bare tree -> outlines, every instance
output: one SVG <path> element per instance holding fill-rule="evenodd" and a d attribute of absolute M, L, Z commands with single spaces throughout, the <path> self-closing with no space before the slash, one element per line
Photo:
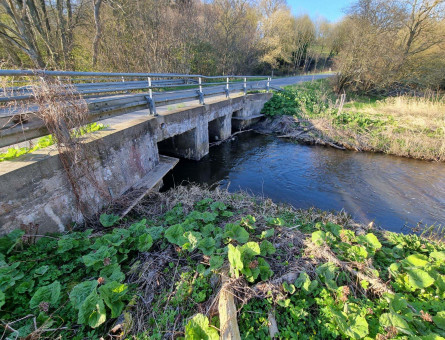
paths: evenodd
<path fill-rule="evenodd" d="M 42 0 L 0 0 L 0 15 L 2 19 L 0 23 L 0 39 L 6 44 L 10 55 L 16 56 L 22 59 L 17 52 L 18 51 L 28 57 L 34 66 L 40 68 L 49 67 L 69 68 L 73 65 L 71 54 L 73 46 L 73 31 L 77 23 L 74 17 L 73 8 L 80 9 L 82 6 L 82 1 L 69 0 L 56 0 L 55 3 Z"/>

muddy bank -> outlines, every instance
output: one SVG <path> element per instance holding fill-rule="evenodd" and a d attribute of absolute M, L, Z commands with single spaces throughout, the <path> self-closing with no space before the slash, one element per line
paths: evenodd
<path fill-rule="evenodd" d="M 324 134 L 319 130 L 308 120 L 298 118 L 294 116 L 279 116 L 274 118 L 267 118 L 253 126 L 253 130 L 262 134 L 271 134 L 276 135 L 280 138 L 286 138 L 308 145 L 316 145 L 329 146 L 338 149 L 344 150 L 367 151 L 376 151 L 374 150 L 363 150 L 346 143 L 335 141 Z"/>

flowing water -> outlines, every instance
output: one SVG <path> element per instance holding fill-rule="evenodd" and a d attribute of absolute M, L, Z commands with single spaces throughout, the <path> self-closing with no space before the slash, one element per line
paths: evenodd
<path fill-rule="evenodd" d="M 307 146 L 247 131 L 233 140 L 211 148 L 208 156 L 198 162 L 181 160 L 174 170 L 165 177 L 166 189 L 185 181 L 210 184 L 219 183 L 223 186 L 229 185 L 229 191 L 244 190 L 270 198 L 277 202 L 289 203 L 297 208 L 308 208 L 313 206 L 325 210 L 347 210 L 358 222 L 368 223 L 372 221 L 384 228 L 393 231 L 406 231 L 405 226 L 414 227 L 419 221 L 428 224 L 445 224 L 445 163 L 437 163 L 414 160 L 380 154 L 343 151 L 319 146 Z"/>

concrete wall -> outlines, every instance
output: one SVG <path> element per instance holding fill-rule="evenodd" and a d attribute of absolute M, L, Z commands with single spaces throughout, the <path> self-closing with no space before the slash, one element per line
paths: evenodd
<path fill-rule="evenodd" d="M 230 135 L 232 114 L 237 111 L 249 116 L 258 113 L 272 94 L 255 94 L 244 97 L 239 97 L 154 117 L 144 113 L 141 117 L 127 122 L 123 116 L 122 122 L 94 134 L 94 139 L 88 141 L 88 176 L 81 172 L 77 174 L 77 181 L 82 187 L 81 201 L 85 203 L 85 210 L 92 215 L 133 187 L 159 163 L 158 141 L 161 148 L 168 153 L 196 160 L 200 159 L 209 152 L 209 130 L 212 138 L 226 138 Z M 76 203 L 76 198 L 56 150 L 45 149 L 22 157 L 14 161 L 0 163 L 0 235 L 32 223 L 39 224 L 39 233 L 63 231 L 73 222 L 82 223 L 84 219 Z"/>
<path fill-rule="evenodd" d="M 63 231 L 72 222 L 83 223 L 83 217 L 79 209 L 66 173 L 63 168 L 57 152 L 53 151 L 46 155 L 41 149 L 39 154 L 28 155 L 18 161 L 1 164 L 2 170 L 0 177 L 0 232 L 4 233 L 31 223 L 39 224 L 39 232 Z M 155 140 L 155 136 L 152 126 L 148 123 L 134 126 L 130 129 L 120 128 L 99 134 L 102 138 L 90 141 L 87 145 L 89 166 L 85 168 L 75 172 L 82 193 L 81 200 L 84 204 L 86 212 L 92 215 L 129 189 L 159 163 L 159 157 Z M 39 156 L 43 159 L 36 161 L 29 160 Z"/>

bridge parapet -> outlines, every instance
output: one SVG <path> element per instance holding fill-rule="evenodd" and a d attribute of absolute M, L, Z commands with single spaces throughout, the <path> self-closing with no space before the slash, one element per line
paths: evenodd
<path fill-rule="evenodd" d="M 233 115 L 242 112 L 243 118 L 258 117 L 262 107 L 271 97 L 271 93 L 263 93 L 244 95 L 240 93 L 228 99 L 217 97 L 203 105 L 193 105 L 172 110 L 165 108 L 158 110 L 158 116 L 149 115 L 149 110 L 145 109 L 111 118 L 104 121 L 108 128 L 94 133 L 88 140 L 90 153 L 91 174 L 96 182 L 94 186 L 84 178 L 76 178 L 84 189 L 80 198 L 84 202 L 88 202 L 88 215 L 93 216 L 106 206 L 132 192 L 137 190 L 136 200 L 152 189 L 161 185 L 163 176 L 176 164 L 177 160 L 160 155 L 161 153 L 198 160 L 205 156 L 209 151 L 209 140 L 223 139 L 229 137 L 232 129 Z M 84 217 L 81 213 L 76 202 L 76 198 L 56 150 L 50 147 L 22 157 L 14 161 L 2 162 L 0 168 L 0 233 L 4 233 L 31 223 L 40 225 L 39 233 L 64 231 L 67 225 L 84 222 Z M 132 208 L 131 201 L 125 211 Z"/>
<path fill-rule="evenodd" d="M 207 99 L 216 96 L 224 96 L 229 97 L 234 93 L 242 93 L 246 95 L 248 91 L 257 90 L 269 91 L 271 77 L 265 76 L 210 76 L 179 74 L 143 73 L 110 73 L 32 70 L 0 70 L 1 83 L 6 85 L 0 89 L 0 147 L 11 145 L 48 134 L 44 123 L 34 114 L 40 109 L 35 102 L 34 87 L 39 85 L 39 81 L 46 81 L 64 89 L 68 92 L 73 91 L 84 98 L 88 106 L 89 112 L 89 120 L 92 122 L 128 112 L 149 108 L 150 114 L 155 115 L 158 107 L 198 100 L 204 106 Z"/>

